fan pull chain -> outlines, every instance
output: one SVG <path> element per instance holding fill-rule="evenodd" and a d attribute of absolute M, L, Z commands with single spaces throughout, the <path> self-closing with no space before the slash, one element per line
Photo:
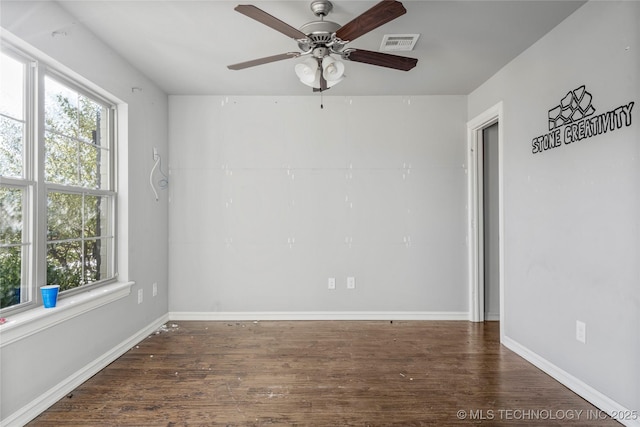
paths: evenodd
<path fill-rule="evenodd" d="M 323 92 L 324 91 L 320 90 L 320 94 L 321 98 L 320 108 L 323 109 Z"/>

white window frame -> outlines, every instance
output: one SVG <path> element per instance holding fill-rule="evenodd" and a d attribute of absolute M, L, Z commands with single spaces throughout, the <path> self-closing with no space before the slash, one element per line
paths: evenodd
<path fill-rule="evenodd" d="M 23 244 L 27 243 L 28 253 L 23 257 L 21 287 L 29 301 L 1 309 L 0 316 L 8 320 L 0 326 L 2 334 L 2 346 L 49 326 L 129 294 L 133 282 L 118 283 L 118 248 L 117 215 L 121 212 L 118 208 L 119 195 L 117 191 L 118 158 L 117 153 L 118 132 L 122 130 L 117 122 L 118 113 L 117 108 L 118 102 L 94 91 L 81 81 L 39 60 L 38 56 L 18 47 L 2 38 L 2 52 L 26 63 L 25 112 L 24 118 L 26 125 L 23 158 L 23 174 L 22 178 L 0 177 L 0 182 L 3 186 L 24 189 L 25 193 L 23 209 Z M 105 279 L 82 285 L 61 293 L 55 311 L 43 309 L 39 290 L 40 286 L 47 285 L 47 195 L 49 191 L 70 190 L 74 192 L 82 192 L 94 195 L 106 195 L 111 197 L 110 210 L 111 249 L 109 254 L 112 276 Z M 109 133 L 108 153 L 109 157 L 109 188 L 87 192 L 83 189 L 44 182 L 44 147 L 45 143 L 44 112 L 44 81 L 46 75 L 83 95 L 108 107 Z M 32 325 L 26 330 L 17 327 L 27 324 Z"/>
<path fill-rule="evenodd" d="M 114 282 L 117 277 L 117 243 L 116 232 L 118 195 L 116 189 L 116 182 L 117 160 L 115 155 L 117 139 L 115 120 L 117 113 L 116 103 L 105 98 L 85 87 L 56 70 L 42 65 L 40 74 L 41 80 L 40 87 L 44 88 L 44 78 L 48 77 L 107 108 L 108 114 L 108 154 L 109 160 L 108 189 L 89 189 L 82 187 L 46 182 L 43 176 L 36 181 L 39 187 L 38 193 L 44 196 L 39 202 L 46 206 L 48 193 L 52 192 L 82 195 L 106 196 L 111 198 L 109 216 L 111 220 L 110 229 L 110 236 L 101 236 L 101 238 L 112 237 L 111 252 L 108 256 L 112 263 L 111 269 L 113 276 L 88 284 L 83 284 L 62 293 L 60 297 L 63 298 L 108 283 Z M 45 153 L 44 96 L 38 99 L 40 111 L 44 111 L 39 124 L 38 149 L 40 153 Z M 39 236 L 43 236 L 45 251 L 44 256 L 46 260 L 46 248 L 49 243 L 46 237 L 46 216 L 45 214 L 44 229 L 39 231 Z M 38 169 L 44 172 L 44 154 L 36 157 L 40 163 Z M 45 261 L 43 274 L 46 282 L 46 263 Z"/>

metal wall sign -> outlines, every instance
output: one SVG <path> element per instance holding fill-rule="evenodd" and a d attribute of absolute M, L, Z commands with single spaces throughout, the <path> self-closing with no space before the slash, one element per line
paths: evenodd
<path fill-rule="evenodd" d="M 632 110 L 634 105 L 633 101 L 603 113 L 598 114 L 592 102 L 592 96 L 586 89 L 584 84 L 576 89 L 568 92 L 561 100 L 559 105 L 552 107 L 548 112 L 548 126 L 549 132 L 532 139 L 532 153 L 536 154 L 606 133 L 615 131 L 621 128 L 631 126 L 632 122 Z"/>

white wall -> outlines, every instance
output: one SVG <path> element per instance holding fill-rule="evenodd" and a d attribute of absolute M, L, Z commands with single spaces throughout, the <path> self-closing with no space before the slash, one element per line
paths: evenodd
<path fill-rule="evenodd" d="M 168 193 L 163 193 L 160 203 L 155 201 L 148 183 L 148 175 L 153 164 L 152 146 L 157 146 L 161 154 L 167 156 L 167 97 L 155 85 L 125 62 L 84 27 L 53 2 L 10 2 L 2 1 L 1 27 L 50 57 L 50 61 L 70 69 L 109 92 L 123 102 L 122 110 L 128 110 L 128 134 L 123 135 L 119 148 L 124 151 L 119 191 L 130 198 L 119 205 L 128 213 L 128 219 L 118 224 L 123 234 L 120 244 L 128 255 L 120 264 L 120 278 L 137 282 L 129 296 L 9 345 L 3 346 L 0 355 L 1 388 L 0 421 L 24 409 L 76 373 L 166 314 L 168 305 L 167 254 L 168 219 L 167 208 Z M 144 289 L 145 301 L 138 306 L 136 298 L 138 289 Z M 158 282 L 159 296 L 151 299 L 151 284 Z M 66 35 L 52 37 L 53 31 L 63 31 Z M 132 87 L 141 87 L 142 91 L 132 92 Z"/>
<path fill-rule="evenodd" d="M 424 316 L 467 318 L 466 213 L 465 137 L 466 96 L 324 98 L 324 109 L 320 109 L 320 97 L 220 97 L 170 96 L 169 101 L 169 132 L 172 185 L 170 207 L 170 311 L 185 317 L 197 312 L 215 319 L 215 313 L 243 312 L 294 313 L 324 312 L 335 313 L 412 313 Z M 356 277 L 356 290 L 346 290 L 347 276 Z M 329 292 L 326 281 L 330 276 L 337 279 L 337 289 Z"/>
<path fill-rule="evenodd" d="M 640 2 L 589 2 L 470 95 L 468 112 L 471 119 L 502 100 L 504 108 L 504 171 L 505 335 L 514 342 L 607 397 L 631 410 L 640 409 L 640 250 L 640 104 L 640 24 Z M 592 103 L 598 115 L 635 101 L 632 125 L 537 154 L 532 153 L 532 139 L 548 132 L 547 114 L 567 93 L 584 84 L 593 97 Z M 587 328 L 586 345 L 576 341 L 576 320 L 585 321 Z"/>

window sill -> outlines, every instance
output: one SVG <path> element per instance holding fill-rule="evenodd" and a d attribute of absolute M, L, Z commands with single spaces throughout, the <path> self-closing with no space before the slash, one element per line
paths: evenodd
<path fill-rule="evenodd" d="M 61 299 L 54 308 L 45 308 L 41 306 L 7 317 L 6 322 L 0 326 L 0 348 L 73 318 L 92 310 L 127 296 L 131 293 L 131 288 L 134 282 L 121 282 L 107 285 L 82 293 Z"/>

